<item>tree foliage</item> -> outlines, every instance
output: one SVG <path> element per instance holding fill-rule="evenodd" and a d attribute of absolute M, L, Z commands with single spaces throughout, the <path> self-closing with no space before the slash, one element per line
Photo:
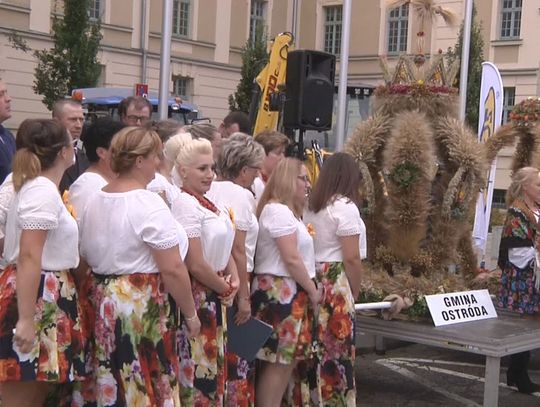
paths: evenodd
<path fill-rule="evenodd" d="M 33 91 L 43 96 L 42 102 L 50 109 L 55 101 L 64 97 L 76 88 L 92 87 L 96 85 L 101 71 L 101 67 L 97 59 L 97 53 L 102 36 L 100 30 L 100 20 L 90 20 L 88 11 L 90 4 L 89 0 L 63 0 L 64 18 L 58 17 L 55 12 L 51 36 L 54 43 L 53 48 L 41 50 L 33 50 L 33 54 L 38 61 L 34 73 Z M 13 32 L 7 37 L 13 48 L 27 52 L 32 51 L 23 38 L 17 32 Z M 55 1 L 55 10 L 58 5 Z"/>
<path fill-rule="evenodd" d="M 482 62 L 484 62 L 484 56 L 483 52 L 484 46 L 484 41 L 482 35 L 482 23 L 478 21 L 476 8 L 473 4 L 473 9 L 469 57 L 468 72 L 467 94 L 466 103 L 466 121 L 469 126 L 476 130 L 478 128 L 479 112 L 479 103 L 481 86 L 482 66 Z M 458 41 L 454 47 L 448 49 L 448 57 L 451 62 L 457 59 L 461 58 L 463 43 L 463 22 L 459 34 Z M 455 86 L 459 86 L 459 80 L 458 78 Z"/>
<path fill-rule="evenodd" d="M 233 95 L 229 95 L 229 109 L 232 111 L 241 111 L 249 115 L 249 110 L 251 101 L 253 85 L 255 79 L 268 61 L 268 56 L 266 44 L 266 37 L 261 28 L 257 33 L 254 39 L 249 39 L 243 48 L 242 59 L 241 78 Z"/>

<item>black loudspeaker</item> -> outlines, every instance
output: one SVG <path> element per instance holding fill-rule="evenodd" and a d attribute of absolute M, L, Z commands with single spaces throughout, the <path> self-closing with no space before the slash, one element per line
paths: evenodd
<path fill-rule="evenodd" d="M 334 55 L 322 52 L 310 50 L 296 50 L 288 53 L 286 77 L 286 96 L 283 114 L 283 127 L 290 129 L 313 130 L 331 130 L 334 96 L 334 84 L 336 59 Z"/>

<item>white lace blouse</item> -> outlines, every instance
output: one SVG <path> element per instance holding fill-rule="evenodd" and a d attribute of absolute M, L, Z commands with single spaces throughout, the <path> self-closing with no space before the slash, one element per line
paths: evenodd
<path fill-rule="evenodd" d="M 106 180 L 100 175 L 96 173 L 87 171 L 79 176 L 69 188 L 69 202 L 73 205 L 78 223 L 79 223 L 89 198 L 95 193 L 100 190 L 108 184 Z"/>
<path fill-rule="evenodd" d="M 315 256 L 316 262 L 332 262 L 343 261 L 340 237 L 359 235 L 360 243 L 360 248 L 365 240 L 365 226 L 360 216 L 359 211 L 356 205 L 345 197 L 339 197 L 330 204 L 316 214 L 310 211 L 306 211 L 304 218 L 304 222 L 312 225 L 315 233 L 314 238 Z"/>
<path fill-rule="evenodd" d="M 219 208 L 219 215 L 208 209 L 204 208 L 194 196 L 182 191 L 178 199 L 173 202 L 172 211 L 174 217 L 186 231 L 188 238 L 200 238 L 204 259 L 212 268 L 216 272 L 224 270 L 227 265 L 230 258 L 234 239 L 234 228 L 228 212 L 224 207 Z"/>
<path fill-rule="evenodd" d="M 85 258 L 94 273 L 105 275 L 122 275 L 136 273 L 155 273 L 159 272 L 157 265 L 152 255 L 151 249 L 166 250 L 179 244 L 177 225 L 169 209 L 161 197 L 154 193 L 143 189 L 137 189 L 128 192 L 114 193 L 99 191 L 90 198 L 82 217 L 80 224 L 80 233 L 81 237 L 80 248 L 81 256 Z"/>
<path fill-rule="evenodd" d="M 235 229 L 246 232 L 246 241 L 245 241 L 247 261 L 247 272 L 253 272 L 255 250 L 259 228 L 257 220 L 254 213 L 255 201 L 253 194 L 248 190 L 230 181 L 214 181 L 206 196 L 217 205 L 233 212 L 234 216 Z"/>
<path fill-rule="evenodd" d="M 40 176 L 25 183 L 19 192 L 15 194 L 7 213 L 6 230 L 4 253 L 7 264 L 16 264 L 19 254 L 19 245 L 22 230 L 44 230 L 48 231 L 42 254 L 41 263 L 42 270 L 55 271 L 63 270 L 77 267 L 79 263 L 78 240 L 78 234 L 77 223 L 68 211 L 61 198 L 57 187 L 52 181 L 45 177 Z"/>
<path fill-rule="evenodd" d="M 297 240 L 297 249 L 301 256 L 310 278 L 315 278 L 315 261 L 313 240 L 306 227 L 302 221 L 294 216 L 294 214 L 286 205 L 278 203 L 269 203 L 264 206 L 259 218 L 259 233 L 256 251 L 254 272 L 257 274 L 268 274 L 285 277 L 291 277 L 284 262 L 283 261 L 275 239 L 289 235 L 296 234 Z"/>

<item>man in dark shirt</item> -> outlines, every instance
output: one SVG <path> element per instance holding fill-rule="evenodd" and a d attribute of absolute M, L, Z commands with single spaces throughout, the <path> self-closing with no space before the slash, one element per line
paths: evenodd
<path fill-rule="evenodd" d="M 16 149 L 15 144 L 15 139 L 11 132 L 1 124 L 11 117 L 11 99 L 7 91 L 6 85 L 0 77 L 0 183 L 2 183 L 6 177 L 11 171 L 12 163 L 12 159 Z"/>
<path fill-rule="evenodd" d="M 72 99 L 61 99 L 54 103 L 52 112 L 53 118 L 60 122 L 68 131 L 74 141 L 75 155 L 75 161 L 74 165 L 68 168 L 65 172 L 59 187 L 61 193 L 70 188 L 71 184 L 88 168 L 89 163 L 80 140 L 80 136 L 83 128 L 84 120 L 84 116 L 82 106 L 79 102 Z"/>

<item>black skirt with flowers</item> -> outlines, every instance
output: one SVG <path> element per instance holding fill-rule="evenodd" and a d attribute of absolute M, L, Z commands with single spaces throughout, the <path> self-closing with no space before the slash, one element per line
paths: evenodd
<path fill-rule="evenodd" d="M 273 363 L 291 364 L 295 361 L 308 358 L 312 356 L 313 322 L 313 311 L 306 291 L 291 278 L 258 273 L 254 278 L 251 297 L 252 305 L 252 311 L 255 317 L 273 326 L 274 330 L 264 346 L 257 354 L 258 359 Z"/>
<path fill-rule="evenodd" d="M 0 382 L 11 381 L 33 381 L 63 383 L 85 379 L 85 357 L 86 333 L 73 277 L 69 270 L 57 271 L 42 271 L 35 311 L 36 341 L 32 350 L 26 354 L 21 353 L 13 343 L 14 329 L 18 320 L 18 314 L 16 290 L 16 266 L 10 265 L 0 272 Z"/>

